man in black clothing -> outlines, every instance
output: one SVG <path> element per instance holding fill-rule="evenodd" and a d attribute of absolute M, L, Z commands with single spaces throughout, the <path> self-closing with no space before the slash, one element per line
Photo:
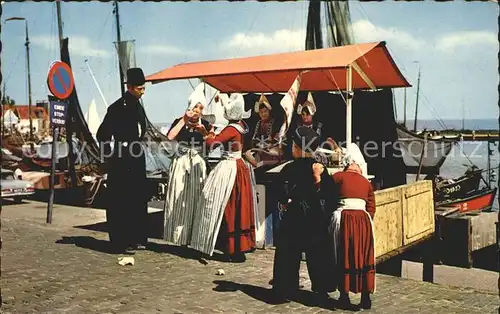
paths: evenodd
<path fill-rule="evenodd" d="M 313 129 L 306 127 L 298 127 L 294 135 L 292 152 L 295 160 L 284 167 L 280 173 L 280 182 L 283 190 L 279 198 L 279 204 L 283 217 L 278 231 L 273 274 L 273 290 L 276 301 L 286 302 L 299 290 L 299 272 L 302 252 L 306 252 L 307 260 L 307 266 L 313 290 L 321 297 L 328 297 L 327 293 L 333 291 L 330 272 L 328 236 L 328 224 L 337 200 L 335 184 L 324 165 L 318 161 L 316 150 L 320 144 L 318 135 Z"/>
<path fill-rule="evenodd" d="M 118 252 L 132 253 L 136 249 L 144 249 L 147 242 L 147 214 L 146 167 L 144 150 L 141 142 L 146 132 L 146 115 L 143 107 L 139 101 L 145 90 L 145 78 L 143 72 L 140 68 L 132 68 L 127 71 L 127 92 L 119 99 L 109 106 L 105 117 L 97 132 L 97 139 L 100 144 L 102 156 L 106 156 L 108 205 L 106 214 L 108 231 L 111 243 Z M 114 139 L 113 151 L 111 152 L 110 141 Z"/>

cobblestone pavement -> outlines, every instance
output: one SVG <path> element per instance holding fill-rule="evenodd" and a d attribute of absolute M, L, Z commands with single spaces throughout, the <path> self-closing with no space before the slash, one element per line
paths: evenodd
<path fill-rule="evenodd" d="M 20 205 L 9 205 L 2 208 L 2 307 L 2 313 L 160 313 L 325 313 L 331 311 L 334 304 L 317 306 L 311 303 L 310 293 L 305 290 L 296 301 L 282 305 L 269 304 L 270 287 L 268 283 L 272 275 L 273 250 L 258 251 L 248 255 L 247 263 L 233 264 L 210 260 L 207 265 L 188 257 L 180 249 L 155 240 L 149 250 L 135 253 L 135 266 L 119 266 L 117 260 L 120 255 L 106 253 L 107 233 L 74 227 L 103 221 L 103 211 L 56 206 L 53 225 L 45 225 L 45 205 L 41 203 L 28 203 Z M 462 289 L 381 275 L 377 275 L 377 291 L 373 298 L 374 306 L 369 312 L 380 313 L 494 313 L 498 311 L 499 295 L 466 289 Z M 302 265 L 302 280 L 306 290 L 310 287 L 307 277 L 305 264 Z M 219 267 L 225 270 L 225 276 L 214 275 Z M 353 302 L 358 302 L 360 297 L 353 297 Z"/>

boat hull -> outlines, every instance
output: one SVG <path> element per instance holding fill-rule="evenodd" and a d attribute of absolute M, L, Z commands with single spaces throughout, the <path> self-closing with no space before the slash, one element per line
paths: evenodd
<path fill-rule="evenodd" d="M 477 211 L 488 210 L 492 208 L 497 190 L 497 188 L 489 189 L 491 188 L 486 188 L 465 198 L 455 199 L 439 202 L 436 203 L 436 207 L 455 207 L 459 208 L 459 212 L 466 212 Z"/>

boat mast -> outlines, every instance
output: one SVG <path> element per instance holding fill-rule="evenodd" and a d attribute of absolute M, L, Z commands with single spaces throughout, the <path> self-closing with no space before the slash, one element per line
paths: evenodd
<path fill-rule="evenodd" d="M 74 108 L 73 110 L 71 104 L 68 109 L 68 114 L 66 124 L 66 139 L 68 147 L 69 152 L 69 156 L 68 165 L 71 181 L 71 187 L 77 187 L 77 181 L 75 165 L 76 156 L 75 156 L 73 144 L 73 135 L 74 133 L 73 128 L 73 124 Z M 60 57 L 62 60 L 63 41 L 64 43 L 63 34 L 63 26 L 61 9 L 60 0 L 56 0 L 56 9 L 58 28 L 58 32 L 60 52 Z M 53 140 L 57 140 L 54 135 Z M 50 105 L 49 108 L 50 111 Z"/>
<path fill-rule="evenodd" d="M 62 51 L 63 41 L 63 31 L 62 24 L 61 11 L 60 0 L 56 0 L 56 7 L 57 17 L 58 27 L 59 43 L 60 51 Z"/>
<path fill-rule="evenodd" d="M 120 44 L 121 40 L 120 25 L 119 16 L 119 12 L 118 1 L 115 0 L 114 3 L 115 9 L 114 7 L 113 13 L 115 13 L 116 20 L 117 36 L 117 41 L 118 45 Z M 125 93 L 124 80 L 124 76 L 120 61 L 120 55 L 118 59 L 119 65 L 120 85 L 122 95 L 126 94 Z"/>
<path fill-rule="evenodd" d="M 31 83 L 30 62 L 30 51 L 29 46 L 28 27 L 27 20 L 25 20 L 25 24 L 26 40 L 25 47 L 26 45 L 27 65 L 28 87 L 28 95 L 29 119 L 30 133 L 29 131 L 30 137 L 30 141 L 34 141 L 33 127 L 32 114 L 32 98 Z"/>
<path fill-rule="evenodd" d="M 406 128 L 407 127 L 406 122 L 407 104 L 407 90 L 408 89 L 404 88 L 404 100 L 403 105 L 404 117 L 403 126 Z"/>
<path fill-rule="evenodd" d="M 415 111 L 414 128 L 414 132 L 418 131 L 417 130 L 417 123 L 418 107 L 419 93 L 420 79 L 421 75 L 420 66 L 419 67 L 418 77 L 417 84 L 417 91 L 416 100 Z"/>
<path fill-rule="evenodd" d="M 88 63 L 88 59 L 85 59 L 85 62 L 91 75 L 96 86 L 105 105 L 107 109 L 108 105 L 108 103 L 107 103 L 105 98 L 96 79 L 94 75 L 92 70 L 91 69 L 89 64 Z"/>
<path fill-rule="evenodd" d="M 465 112 L 464 103 L 462 99 L 462 131 L 466 130 L 465 129 Z"/>

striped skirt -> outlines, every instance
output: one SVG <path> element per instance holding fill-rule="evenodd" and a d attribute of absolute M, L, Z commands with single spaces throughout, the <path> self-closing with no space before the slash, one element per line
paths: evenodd
<path fill-rule="evenodd" d="M 200 210 L 196 215 L 190 247 L 201 252 L 212 256 L 222 224 L 224 219 L 222 239 L 226 244 L 226 253 L 230 254 L 252 250 L 255 246 L 255 235 L 256 201 L 253 172 L 249 164 L 240 159 L 228 159 L 220 162 L 209 174 L 204 187 Z"/>
<path fill-rule="evenodd" d="M 191 239 L 195 214 L 200 208 L 202 190 L 206 175 L 206 164 L 204 159 L 194 150 L 190 150 L 185 154 L 173 159 L 170 168 L 170 175 L 167 188 L 164 212 L 164 239 L 169 242 L 179 245 L 190 245 Z"/>

